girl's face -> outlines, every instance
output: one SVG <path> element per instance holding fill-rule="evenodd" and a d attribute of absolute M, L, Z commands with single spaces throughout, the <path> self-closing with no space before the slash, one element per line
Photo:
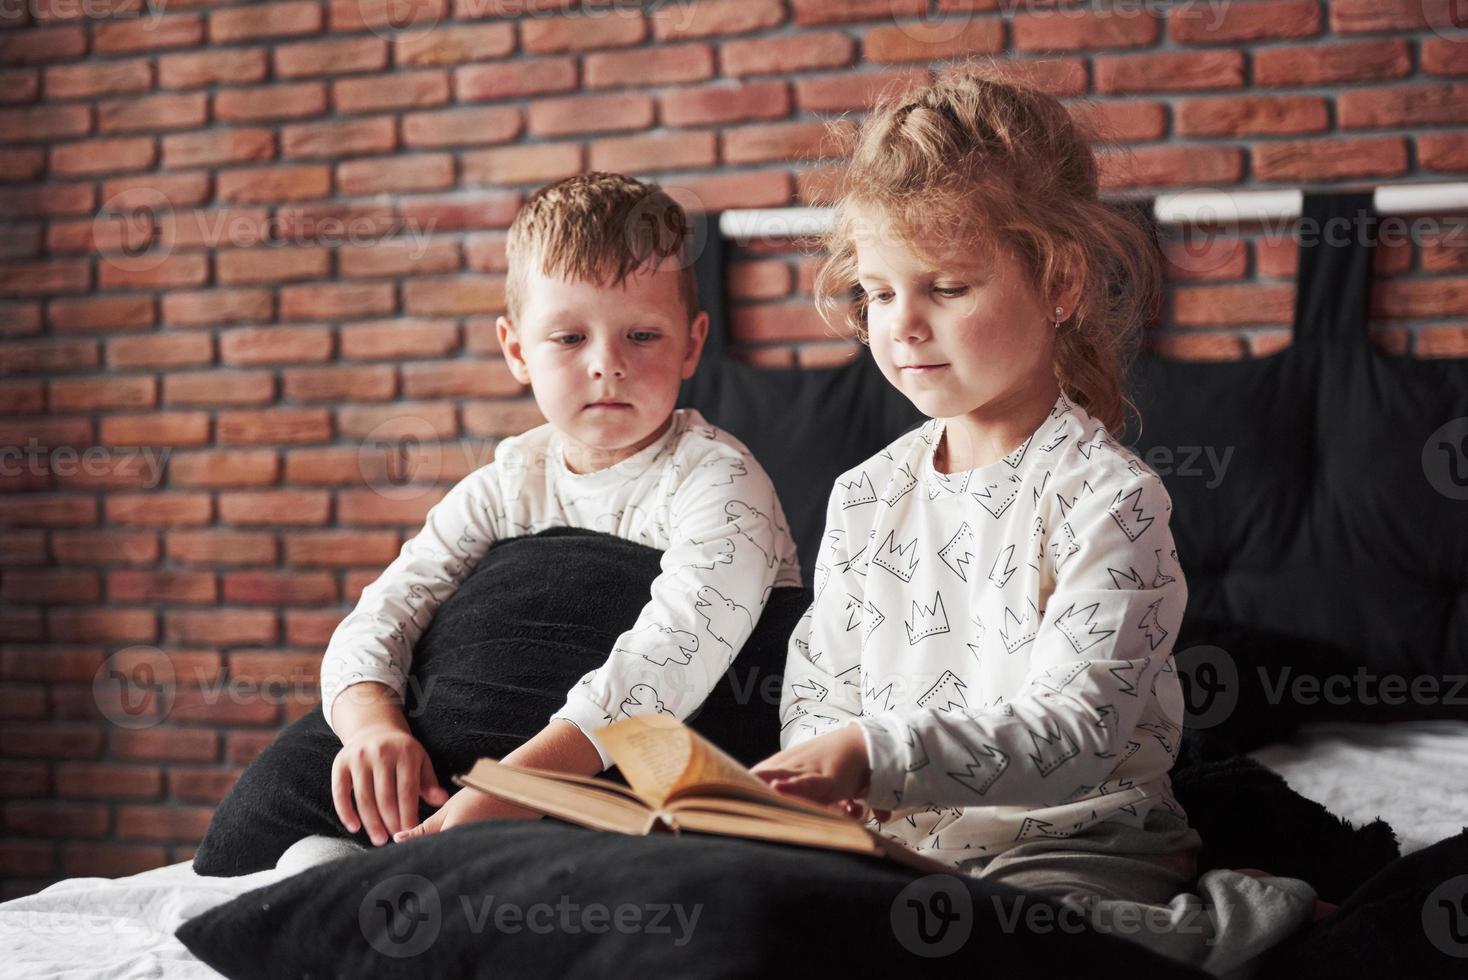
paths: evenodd
<path fill-rule="evenodd" d="M 886 378 L 928 417 L 984 423 L 1028 410 L 1038 400 L 1048 408 L 1059 391 L 1054 371 L 1054 305 L 1035 294 L 1014 257 L 1000 248 L 990 260 L 955 249 L 935 250 L 932 258 L 918 254 L 889 234 L 882 234 L 878 216 L 866 211 L 859 216 L 856 243 L 859 283 L 867 295 L 869 343 L 875 359 Z"/>

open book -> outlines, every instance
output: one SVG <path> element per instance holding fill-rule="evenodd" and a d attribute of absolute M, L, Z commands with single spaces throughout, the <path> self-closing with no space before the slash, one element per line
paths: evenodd
<path fill-rule="evenodd" d="M 623 786 L 609 780 L 506 764 L 485 757 L 453 782 L 587 827 L 641 836 L 658 830 L 687 831 L 743 837 L 885 857 L 928 872 L 953 872 L 952 866 L 940 864 L 870 830 L 842 813 L 773 791 L 748 769 L 670 715 L 654 714 L 627 718 L 597 730 L 598 736 L 630 786 Z"/>

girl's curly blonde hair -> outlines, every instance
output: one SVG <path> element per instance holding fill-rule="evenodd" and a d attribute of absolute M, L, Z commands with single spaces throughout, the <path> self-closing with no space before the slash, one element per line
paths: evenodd
<path fill-rule="evenodd" d="M 815 277 L 815 303 L 828 324 L 841 323 L 866 343 L 866 302 L 857 282 L 855 244 L 862 215 L 880 214 L 884 233 L 929 259 L 955 247 L 971 249 L 977 258 L 1000 247 L 1015 257 L 1042 301 L 1073 280 L 1080 283 L 1079 302 L 1056 330 L 1055 371 L 1064 393 L 1114 433 L 1120 433 L 1132 404 L 1125 391 L 1125 376 L 1145 324 L 1155 314 L 1161 293 L 1161 263 L 1151 231 L 1098 197 L 1098 168 L 1093 148 L 1104 142 L 1094 129 L 1074 119 L 1053 96 L 1004 79 L 993 63 L 969 63 L 949 69 L 921 89 L 884 93 L 850 140 L 850 162 L 836 188 L 835 223 L 824 240 L 829 256 Z"/>

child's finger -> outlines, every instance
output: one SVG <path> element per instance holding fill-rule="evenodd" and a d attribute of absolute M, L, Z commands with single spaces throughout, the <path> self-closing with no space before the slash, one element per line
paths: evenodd
<path fill-rule="evenodd" d="M 448 799 L 448 792 L 439 785 L 430 760 L 425 752 L 421 757 L 419 779 L 420 792 L 424 800 L 431 805 L 440 806 L 444 805 Z"/>
<path fill-rule="evenodd" d="M 355 792 L 357 809 L 369 836 L 374 845 L 380 845 L 389 839 L 378 813 L 374 791 L 372 770 L 370 766 L 363 765 L 354 770 Z"/>
<path fill-rule="evenodd" d="M 387 834 L 390 835 L 402 829 L 398 822 L 397 780 L 396 767 L 379 760 L 373 770 L 373 782 L 379 817 Z"/>
<path fill-rule="evenodd" d="M 403 829 L 410 828 L 418 822 L 417 814 L 418 808 L 418 767 L 405 755 L 398 760 L 397 769 L 397 810 L 399 817 L 399 827 Z"/>
<path fill-rule="evenodd" d="M 350 768 L 340 761 L 340 756 L 338 761 L 334 763 L 331 784 L 332 798 L 338 818 L 346 829 L 352 833 L 357 833 L 361 826 L 352 803 L 352 789 Z"/>

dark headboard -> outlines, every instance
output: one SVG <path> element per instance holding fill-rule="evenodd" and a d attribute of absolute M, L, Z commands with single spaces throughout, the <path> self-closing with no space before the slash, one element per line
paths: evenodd
<path fill-rule="evenodd" d="M 1302 227 L 1335 230 L 1302 242 L 1293 345 L 1268 357 L 1228 362 L 1187 362 L 1144 353 L 1135 364 L 1129 387 L 1144 423 L 1123 437 L 1161 475 L 1174 500 L 1172 527 L 1191 594 L 1185 622 L 1230 624 L 1339 648 L 1345 660 L 1410 679 L 1468 672 L 1468 360 L 1422 360 L 1379 353 L 1369 344 L 1367 330 L 1375 218 L 1369 193 L 1306 194 Z M 725 357 L 726 320 L 722 308 L 723 242 L 710 233 L 700 263 L 704 297 L 717 297 L 718 323 L 699 372 L 682 399 L 745 441 L 772 475 L 795 532 L 808 579 L 820 538 L 824 504 L 835 476 L 875 452 L 921 418 L 889 385 L 865 353 L 846 368 L 801 371 L 756 369 Z"/>

